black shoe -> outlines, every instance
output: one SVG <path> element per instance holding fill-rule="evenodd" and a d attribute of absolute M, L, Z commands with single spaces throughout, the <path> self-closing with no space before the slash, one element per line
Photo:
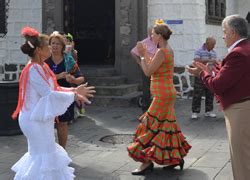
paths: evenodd
<path fill-rule="evenodd" d="M 168 166 L 164 166 L 163 169 L 171 170 L 178 166 L 180 166 L 180 170 L 183 170 L 184 165 L 184 161 L 182 158 L 179 163 L 179 164 L 170 165 Z"/>
<path fill-rule="evenodd" d="M 138 171 L 136 170 L 131 172 L 132 175 L 143 175 L 147 172 L 152 172 L 154 167 L 154 164 L 151 162 L 146 168 L 140 171 Z"/>

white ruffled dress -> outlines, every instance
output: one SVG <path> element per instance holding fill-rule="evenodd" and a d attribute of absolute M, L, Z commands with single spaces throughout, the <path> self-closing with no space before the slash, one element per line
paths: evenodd
<path fill-rule="evenodd" d="M 14 180 L 70 180 L 74 179 L 74 169 L 68 166 L 71 160 L 65 150 L 55 142 L 54 127 L 54 121 L 55 117 L 64 113 L 74 100 L 74 92 L 64 92 L 54 91 L 53 79 L 49 79 L 47 84 L 45 79 L 38 73 L 45 73 L 39 64 L 35 64 L 30 67 L 29 74 L 29 78 L 26 89 L 25 105 L 22 109 L 19 116 L 19 125 L 24 135 L 26 136 L 28 144 L 28 152 L 17 162 L 12 166 L 12 170 L 16 172 Z M 38 67 L 39 72 L 35 69 Z"/>

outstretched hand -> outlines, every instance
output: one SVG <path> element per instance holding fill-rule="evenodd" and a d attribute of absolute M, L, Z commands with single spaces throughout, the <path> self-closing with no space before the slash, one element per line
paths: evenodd
<path fill-rule="evenodd" d="M 77 86 L 75 90 L 77 97 L 77 99 L 78 103 L 82 104 L 87 103 L 87 104 L 91 104 L 91 101 L 88 99 L 95 96 L 93 94 L 97 92 L 94 89 L 96 88 L 93 86 L 87 86 L 87 83 L 80 85 L 78 87 Z"/>

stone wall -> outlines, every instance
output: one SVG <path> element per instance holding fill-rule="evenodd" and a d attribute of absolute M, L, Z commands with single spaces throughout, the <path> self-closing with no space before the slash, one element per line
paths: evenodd
<path fill-rule="evenodd" d="M 131 42 L 131 37 L 130 39 L 132 32 L 132 22 L 130 18 L 130 16 L 132 9 L 132 5 L 131 1 L 133 0 L 121 0 L 120 7 L 120 28 L 121 42 L 121 46 L 125 46 L 124 47 L 128 46 Z"/>
<path fill-rule="evenodd" d="M 117 10 L 116 15 L 117 15 L 116 20 L 116 25 L 117 23 L 116 30 L 116 58 L 115 67 L 118 72 L 122 75 L 128 77 L 129 82 L 137 82 L 141 80 L 141 71 L 134 59 L 130 56 L 130 51 L 139 39 L 138 34 L 138 8 L 137 10 L 139 1 L 137 0 L 120 0 L 116 5 Z"/>
<path fill-rule="evenodd" d="M 7 81 L 17 81 L 21 70 L 24 64 L 26 64 L 28 59 L 26 55 L 23 55 L 19 48 L 24 41 L 20 34 L 22 28 L 26 26 L 31 26 L 41 31 L 42 29 L 42 0 L 11 0 L 9 6 L 9 16 L 7 20 L 8 25 L 7 26 L 7 30 L 8 32 L 6 36 L 0 39 L 0 82 Z"/>
<path fill-rule="evenodd" d="M 205 23 L 206 11 L 205 0 L 177 0 L 173 1 L 169 0 L 149 0 L 148 7 L 149 5 L 148 16 L 148 25 L 152 25 L 156 19 L 161 18 L 165 20 L 183 20 L 183 24 L 175 25 L 169 25 L 173 30 L 174 32 L 169 41 L 173 48 L 175 53 L 175 66 L 183 66 L 192 63 L 195 50 L 201 46 L 204 42 L 207 36 L 213 36 L 216 38 L 217 42 L 215 49 L 218 53 L 218 57 L 221 58 L 225 55 L 226 49 L 222 37 L 222 30 L 220 25 L 208 25 Z M 227 13 L 238 12 L 238 5 L 235 1 L 231 0 L 227 0 Z"/>
<path fill-rule="evenodd" d="M 49 34 L 56 30 L 59 31 L 63 31 L 63 0 L 43 0 L 43 10 L 42 8 L 43 14 L 43 32 Z"/>

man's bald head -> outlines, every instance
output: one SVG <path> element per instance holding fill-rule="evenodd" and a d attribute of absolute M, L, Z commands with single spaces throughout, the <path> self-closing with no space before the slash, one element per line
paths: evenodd
<path fill-rule="evenodd" d="M 216 41 L 214 37 L 207 37 L 206 40 L 205 44 L 208 51 L 210 51 L 215 47 Z"/>

